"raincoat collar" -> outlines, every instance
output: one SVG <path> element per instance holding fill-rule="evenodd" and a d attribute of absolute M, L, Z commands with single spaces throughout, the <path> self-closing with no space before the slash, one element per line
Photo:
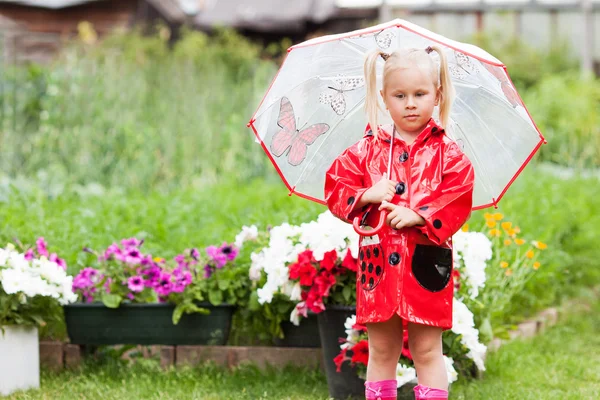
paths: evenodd
<path fill-rule="evenodd" d="M 422 131 L 417 137 L 413 143 L 424 142 L 429 136 L 442 134 L 446 131 L 436 124 L 436 123 L 432 117 Z M 384 128 L 383 126 L 379 126 L 379 136 L 384 142 L 389 143 L 391 142 L 391 132 L 392 126 L 387 126 Z M 373 133 L 369 126 L 367 126 L 366 136 L 373 136 Z M 397 133 L 394 141 L 404 143 L 404 140 L 401 139 Z"/>

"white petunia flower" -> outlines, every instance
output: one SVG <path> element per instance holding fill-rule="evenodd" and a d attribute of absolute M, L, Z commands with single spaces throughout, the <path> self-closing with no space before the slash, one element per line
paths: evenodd
<path fill-rule="evenodd" d="M 416 380 L 416 371 L 413 367 L 409 367 L 402 364 L 398 363 L 396 369 L 396 379 L 398 388 L 408 383 L 412 382 Z"/>
<path fill-rule="evenodd" d="M 236 234 L 234 245 L 238 248 L 242 248 L 243 245 L 245 241 L 251 240 L 255 240 L 258 236 L 258 230 L 256 226 L 252 225 L 251 227 L 245 226 L 243 226 L 241 231 L 237 236 Z"/>
<path fill-rule="evenodd" d="M 455 382 L 458 378 L 458 375 L 453 365 L 454 362 L 452 358 L 445 356 L 443 356 L 448 376 L 448 382 L 451 383 Z"/>

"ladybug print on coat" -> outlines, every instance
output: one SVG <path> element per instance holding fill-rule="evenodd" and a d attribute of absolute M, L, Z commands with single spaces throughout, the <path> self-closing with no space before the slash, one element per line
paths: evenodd
<path fill-rule="evenodd" d="M 468 220 L 471 211 L 474 182 L 473 167 L 458 145 L 445 135 L 444 131 L 432 119 L 410 146 L 398 137 L 394 138 L 390 179 L 397 181 L 396 192 L 391 203 L 412 209 L 426 221 L 424 225 L 396 230 L 386 226 L 374 237 L 360 237 L 356 288 L 357 292 L 357 323 L 362 324 L 387 321 L 396 313 L 405 321 L 448 329 L 452 327 L 453 276 L 451 236 Z M 379 181 L 387 170 L 391 141 L 391 128 L 380 127 L 379 139 L 373 136 L 368 128 L 365 137 L 342 153 L 333 163 L 326 174 L 325 185 L 325 198 L 330 211 L 339 218 L 349 223 L 356 217 L 360 217 L 363 227 L 375 227 L 380 217 L 376 207 L 355 208 L 365 191 Z"/>
<path fill-rule="evenodd" d="M 384 262 L 384 254 L 377 235 L 373 236 L 374 237 L 365 238 L 359 250 L 359 268 L 358 283 L 363 290 L 374 290 L 381 280 L 384 274 L 385 263 Z"/>

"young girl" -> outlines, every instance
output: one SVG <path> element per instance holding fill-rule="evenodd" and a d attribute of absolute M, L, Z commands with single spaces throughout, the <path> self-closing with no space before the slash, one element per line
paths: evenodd
<path fill-rule="evenodd" d="M 467 220 L 471 212 L 474 175 L 472 165 L 456 144 L 445 135 L 443 127 L 447 126 L 453 95 L 453 90 L 444 53 L 438 46 L 424 49 L 403 50 L 388 54 L 377 51 L 369 55 L 365 63 L 367 93 L 366 106 L 369 122 L 365 137 L 338 157 L 326 173 L 325 196 L 329 208 L 335 216 L 349 222 L 358 216 L 363 226 L 375 226 L 381 212 L 387 212 L 386 225 L 376 236 L 361 236 L 357 280 L 357 322 L 367 325 L 369 336 L 369 357 L 365 395 L 367 399 L 396 399 L 396 367 L 402 350 L 403 325 L 408 328 L 409 346 L 415 365 L 419 383 L 415 390 L 415 399 L 448 399 L 448 380 L 442 353 L 442 331 L 451 328 L 453 294 L 451 237 Z M 379 108 L 379 93 L 394 123 L 390 126 L 378 125 L 377 118 Z M 384 58 L 383 89 L 378 93 L 376 87 L 376 65 L 379 57 Z M 440 126 L 432 118 L 435 106 L 439 106 Z M 439 62 L 434 58 L 433 51 L 437 53 Z M 387 176 L 389 162 L 391 173 Z"/>

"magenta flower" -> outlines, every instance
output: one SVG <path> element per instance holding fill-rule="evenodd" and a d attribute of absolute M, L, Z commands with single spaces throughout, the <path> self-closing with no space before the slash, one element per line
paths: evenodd
<path fill-rule="evenodd" d="M 54 262 L 60 267 L 64 270 L 66 271 L 67 267 L 67 265 L 64 259 L 59 258 L 57 254 L 56 253 L 52 253 L 49 258 L 49 261 Z"/>
<path fill-rule="evenodd" d="M 221 268 L 227 263 L 228 259 L 227 255 L 221 252 L 220 249 L 215 246 L 209 246 L 205 249 L 207 254 L 216 264 L 216 268 Z"/>
<path fill-rule="evenodd" d="M 135 299 L 135 297 L 133 293 L 128 293 L 127 296 L 128 299 L 133 300 Z"/>
<path fill-rule="evenodd" d="M 179 268 L 188 268 L 190 263 L 186 262 L 186 258 L 185 255 L 181 254 L 178 254 L 174 259 L 177 263 Z"/>
<path fill-rule="evenodd" d="M 41 237 L 37 239 L 36 243 L 37 247 L 37 251 L 40 256 L 43 256 L 48 257 L 49 253 L 48 255 L 47 245 L 43 237 Z"/>
<path fill-rule="evenodd" d="M 206 264 L 203 268 L 205 272 L 204 274 L 204 278 L 207 279 L 211 277 L 214 271 L 213 267 L 209 264 Z"/>
<path fill-rule="evenodd" d="M 227 257 L 227 260 L 232 261 L 237 257 L 238 253 L 238 249 L 231 245 L 224 243 L 219 249 L 219 251 Z"/>
<path fill-rule="evenodd" d="M 146 269 L 142 271 L 142 273 L 146 278 L 143 284 L 147 287 L 155 287 L 158 282 L 161 276 L 161 272 L 162 272 L 161 268 L 157 266 L 153 266 L 151 267 Z"/>
<path fill-rule="evenodd" d="M 178 267 L 173 271 L 173 275 L 175 278 L 175 282 L 173 286 L 173 292 L 182 293 L 188 285 L 192 283 L 192 275 L 190 272 Z"/>
<path fill-rule="evenodd" d="M 122 254 L 122 250 L 115 242 L 108 247 L 104 253 L 104 258 L 105 260 L 109 260 L 113 258 L 113 256 L 120 255 Z"/>
<path fill-rule="evenodd" d="M 35 254 L 33 250 L 34 249 L 28 249 L 26 253 L 24 254 L 24 258 L 28 261 L 30 261 L 35 258 Z"/>
<path fill-rule="evenodd" d="M 195 260 L 198 261 L 200 256 L 198 249 L 194 248 L 192 248 L 190 253 L 191 257 Z"/>
<path fill-rule="evenodd" d="M 135 276 L 128 278 L 128 287 L 132 292 L 137 293 L 138 293 L 144 290 L 144 281 L 142 277 L 140 276 Z"/>
<path fill-rule="evenodd" d="M 143 256 L 139 250 L 140 249 L 138 249 L 134 247 L 129 247 L 126 251 L 124 255 L 124 261 L 129 264 L 139 264 L 142 260 Z"/>
<path fill-rule="evenodd" d="M 158 281 L 156 285 L 155 290 L 159 296 L 167 297 L 171 292 L 172 292 L 173 286 L 171 279 L 172 275 L 166 272 L 162 272 Z"/>
<path fill-rule="evenodd" d="M 131 247 L 139 247 L 143 244 L 143 240 L 139 240 L 135 238 L 131 238 L 129 239 L 123 239 L 121 242 L 121 243 L 124 248 Z"/>

